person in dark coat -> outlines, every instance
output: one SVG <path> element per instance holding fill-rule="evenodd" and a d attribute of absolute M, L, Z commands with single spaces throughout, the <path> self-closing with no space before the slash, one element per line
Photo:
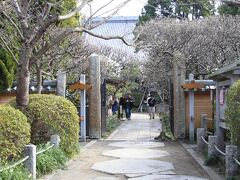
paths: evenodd
<path fill-rule="evenodd" d="M 118 102 L 116 97 L 113 97 L 112 111 L 112 114 L 116 114 L 116 113 L 118 110 Z"/>
<path fill-rule="evenodd" d="M 125 107 L 124 102 L 124 100 L 125 102 L 124 97 L 120 97 L 119 102 L 119 119 L 122 118 L 123 118 L 123 110 Z"/>
<path fill-rule="evenodd" d="M 125 108 L 126 118 L 129 120 L 131 120 L 131 112 L 133 105 L 133 98 L 129 95 L 128 95 L 125 102 Z"/>

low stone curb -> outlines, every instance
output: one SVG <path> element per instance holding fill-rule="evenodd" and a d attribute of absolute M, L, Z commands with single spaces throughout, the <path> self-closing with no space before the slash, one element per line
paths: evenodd
<path fill-rule="evenodd" d="M 182 146 L 192 157 L 199 165 L 206 173 L 212 180 L 225 180 L 224 176 L 222 176 L 218 174 L 213 170 L 209 167 L 204 165 L 204 160 L 193 150 L 191 146 L 179 140 L 178 142 L 179 142 Z"/>
<path fill-rule="evenodd" d="M 112 139 L 118 132 L 122 126 L 124 126 L 127 121 L 125 121 L 121 123 L 117 128 L 117 129 L 114 130 L 105 140 L 105 141 L 112 140 Z"/>

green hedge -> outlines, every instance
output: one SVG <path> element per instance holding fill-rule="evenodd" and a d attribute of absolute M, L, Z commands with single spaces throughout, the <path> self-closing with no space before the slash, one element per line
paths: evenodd
<path fill-rule="evenodd" d="M 79 119 L 77 110 L 75 106 L 71 102 L 60 96 L 39 94 L 29 95 L 29 104 L 24 113 L 28 118 L 31 125 L 31 143 L 36 144 L 43 144 L 49 141 L 51 135 L 55 134 L 59 135 L 61 139 L 60 146 L 65 152 L 68 157 L 70 157 L 78 153 L 79 145 L 78 141 L 79 135 Z"/>
<path fill-rule="evenodd" d="M 227 106 L 225 112 L 226 123 L 229 125 L 231 137 L 231 143 L 240 147 L 240 80 L 238 80 L 230 89 L 227 94 Z"/>
<path fill-rule="evenodd" d="M 28 144 L 30 140 L 30 126 L 28 122 L 27 121 L 27 117 L 20 111 L 9 106 L 4 105 L 0 105 L 0 157 L 0 161 L 7 161 L 20 156 L 24 148 L 24 145 Z"/>

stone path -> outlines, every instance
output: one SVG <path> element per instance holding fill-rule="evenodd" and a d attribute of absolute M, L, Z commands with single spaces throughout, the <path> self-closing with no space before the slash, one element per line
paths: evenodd
<path fill-rule="evenodd" d="M 67 179 L 70 180 L 79 180 L 77 179 L 90 180 L 151 180 L 168 179 L 175 180 L 173 179 L 182 180 L 205 180 L 209 178 L 182 147 L 177 141 L 155 142 L 153 137 L 159 136 L 161 125 L 159 120 L 149 120 L 147 115 L 143 114 L 133 114 L 131 121 L 125 121 L 118 130 L 113 133 L 107 140 L 100 140 L 90 144 L 81 151 L 80 155 L 76 160 L 72 162 L 67 170 L 63 170 L 57 173 L 48 179 L 55 180 Z"/>

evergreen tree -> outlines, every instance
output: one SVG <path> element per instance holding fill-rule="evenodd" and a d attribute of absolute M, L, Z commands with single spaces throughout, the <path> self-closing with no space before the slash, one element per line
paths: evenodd
<path fill-rule="evenodd" d="M 214 14 L 214 4 L 215 4 L 213 0 L 148 0 L 148 4 L 144 6 L 143 11 L 139 18 L 139 20 L 140 24 L 157 17 L 159 18 L 166 17 L 181 18 L 179 19 L 185 18 L 190 19 L 190 18 L 194 19 L 198 19 L 205 16 L 212 15 Z"/>
<path fill-rule="evenodd" d="M 12 56 L 2 48 L 0 47 L 0 80 L 0 91 L 6 90 L 6 89 L 11 87 L 13 83 L 14 78 L 16 73 L 16 64 L 12 58 Z"/>
<path fill-rule="evenodd" d="M 223 15 L 240 15 L 240 6 L 238 5 L 233 4 L 229 4 L 223 3 L 218 9 L 220 14 Z"/>

